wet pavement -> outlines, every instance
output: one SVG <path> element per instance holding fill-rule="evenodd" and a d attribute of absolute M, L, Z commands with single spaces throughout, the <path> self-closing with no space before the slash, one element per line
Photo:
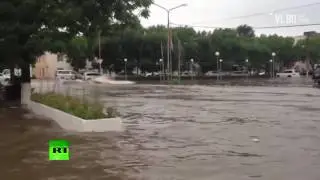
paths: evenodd
<path fill-rule="evenodd" d="M 120 86 L 101 87 L 103 94 L 100 99 L 108 105 L 116 105 L 123 116 L 126 131 L 122 133 L 92 133 L 78 134 L 64 132 L 52 122 L 34 117 L 18 108 L 1 108 L 0 117 L 0 134 L 1 160 L 0 167 L 1 179 L 10 180 L 73 180 L 128 180 L 133 179 L 160 180 L 210 180 L 251 179 L 268 180 L 272 179 L 291 180 L 320 180 L 320 89 L 309 87 L 270 87 L 202 86 L 198 85 L 190 86 L 158 86 L 136 85 L 134 86 Z M 47 141 L 56 138 L 69 140 L 71 144 L 71 161 L 49 162 L 47 155 Z"/>

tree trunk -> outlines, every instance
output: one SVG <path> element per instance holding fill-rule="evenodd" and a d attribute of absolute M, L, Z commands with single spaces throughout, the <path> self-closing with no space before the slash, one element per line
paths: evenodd
<path fill-rule="evenodd" d="M 31 79 L 30 64 L 29 64 L 26 62 L 25 61 L 22 65 L 21 70 L 22 70 L 21 81 L 21 90 L 20 94 L 21 104 L 24 105 L 28 104 L 30 99 L 31 93 Z"/>
<path fill-rule="evenodd" d="M 31 88 L 30 65 L 26 62 L 29 62 L 26 60 L 21 63 L 14 64 L 12 63 L 8 66 L 10 66 L 10 71 L 11 77 L 10 84 L 6 89 L 6 98 L 8 101 L 21 102 L 21 104 L 27 104 L 27 103 L 30 98 Z M 15 72 L 15 68 L 20 68 L 21 70 L 21 76 L 16 76 Z M 17 62 L 19 61 L 14 61 Z"/>

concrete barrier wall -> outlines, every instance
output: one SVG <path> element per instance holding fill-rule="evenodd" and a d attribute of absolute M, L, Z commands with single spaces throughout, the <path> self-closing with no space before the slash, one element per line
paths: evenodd
<path fill-rule="evenodd" d="M 61 127 L 66 130 L 80 132 L 98 132 L 117 131 L 121 131 L 123 130 L 121 118 L 117 117 L 118 118 L 110 118 L 94 120 L 85 120 L 80 118 L 51 107 L 38 103 L 31 101 L 29 101 L 27 108 L 37 115 L 52 119 L 53 120 Z"/>
<path fill-rule="evenodd" d="M 117 118 L 110 118 L 95 120 L 82 120 L 83 122 L 83 128 L 84 132 L 98 132 L 115 131 L 122 131 L 123 129 L 122 125 L 122 121 L 120 117 L 115 117 Z"/>

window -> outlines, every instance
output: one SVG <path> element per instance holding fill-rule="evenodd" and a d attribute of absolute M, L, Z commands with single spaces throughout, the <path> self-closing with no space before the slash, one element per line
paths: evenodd
<path fill-rule="evenodd" d="M 87 76 L 100 76 L 100 74 L 96 73 L 88 73 Z"/>

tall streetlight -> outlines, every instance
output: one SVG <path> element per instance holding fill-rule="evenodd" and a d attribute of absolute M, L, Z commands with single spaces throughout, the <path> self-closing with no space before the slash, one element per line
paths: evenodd
<path fill-rule="evenodd" d="M 219 70 L 219 58 L 220 54 L 217 50 L 215 53 L 217 66 L 217 80 L 219 80 L 218 72 Z"/>
<path fill-rule="evenodd" d="M 273 78 L 273 74 L 272 70 L 273 72 L 272 68 L 273 64 L 273 59 L 271 59 L 269 60 L 270 64 L 270 70 L 271 74 L 270 72 L 270 78 Z"/>
<path fill-rule="evenodd" d="M 188 5 L 186 3 L 182 4 L 179 5 L 172 8 L 170 8 L 168 9 L 158 4 L 154 3 L 152 3 L 156 6 L 166 11 L 167 13 L 167 31 L 168 29 L 167 36 L 168 36 L 167 39 L 168 43 L 167 41 L 167 71 L 169 74 L 169 71 L 172 79 L 172 62 L 170 60 L 170 12 L 172 12 L 172 11 L 181 7 L 184 7 Z M 168 75 L 168 79 L 169 81 L 169 77 Z"/>
<path fill-rule="evenodd" d="M 190 65 L 191 71 L 191 80 L 193 80 L 193 67 L 194 59 L 192 59 L 194 58 L 190 59 L 191 65 L 190 63 L 191 67 Z"/>
<path fill-rule="evenodd" d="M 127 58 L 124 58 L 125 68 L 125 80 L 127 80 Z"/>
<path fill-rule="evenodd" d="M 274 72 L 275 74 L 275 59 L 276 53 L 274 52 L 272 52 L 272 72 L 273 70 L 272 74 L 273 73 L 272 77 L 274 78 L 275 76 Z"/>
<path fill-rule="evenodd" d="M 219 76 L 222 81 L 222 74 L 220 76 L 220 73 L 222 73 L 222 66 L 223 59 L 221 59 L 219 60 L 220 64 L 220 67 Z"/>

